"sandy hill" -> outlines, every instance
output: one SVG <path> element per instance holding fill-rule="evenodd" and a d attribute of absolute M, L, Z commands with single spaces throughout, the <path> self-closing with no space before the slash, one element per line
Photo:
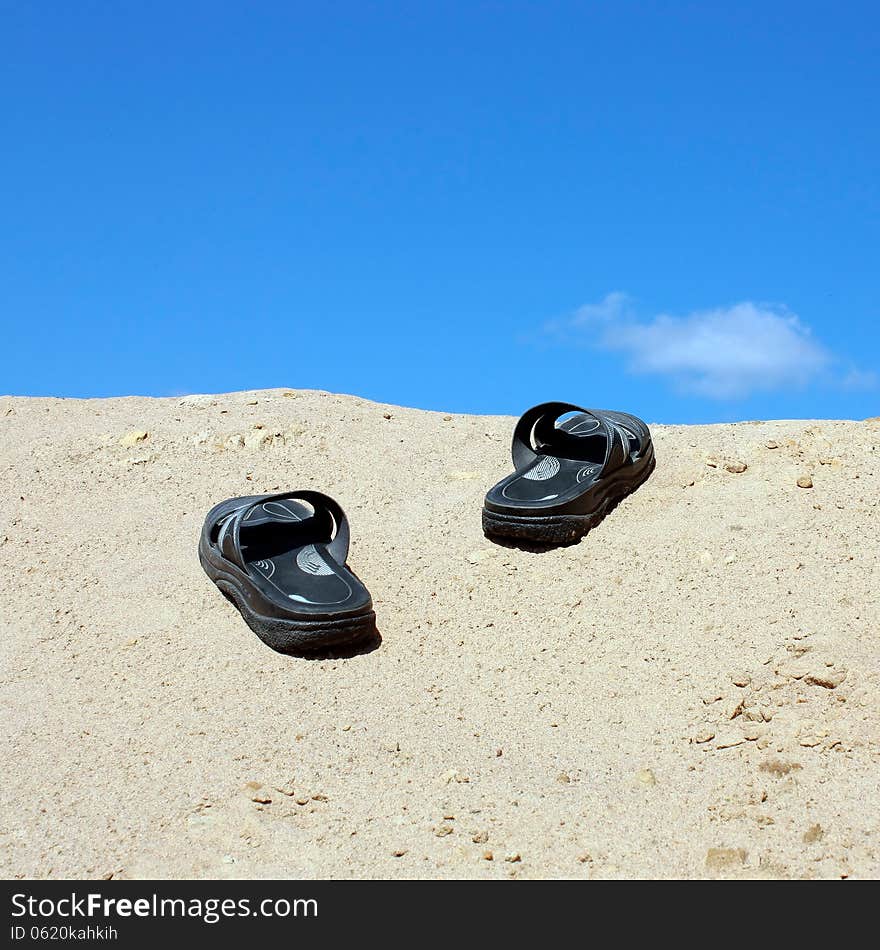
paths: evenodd
<path fill-rule="evenodd" d="M 603 877 L 669 876 L 866 877 L 880 874 L 880 723 L 878 646 L 880 422 L 782 422 L 654 429 L 659 464 L 653 477 L 577 546 L 541 554 L 495 546 L 480 533 L 480 506 L 485 489 L 508 471 L 511 419 L 419 412 L 324 393 L 271 391 L 155 400 L 0 399 L 2 617 L 3 876 L 226 877 L 284 876 Z M 383 643 L 363 656 L 308 661 L 277 655 L 262 645 L 200 570 L 195 547 L 204 512 L 225 496 L 311 486 L 333 494 L 348 511 L 354 535 L 350 562 L 374 595 Z"/>

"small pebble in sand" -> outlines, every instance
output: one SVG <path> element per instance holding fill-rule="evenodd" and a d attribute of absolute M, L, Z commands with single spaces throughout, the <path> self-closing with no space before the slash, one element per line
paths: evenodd
<path fill-rule="evenodd" d="M 506 855 L 504 860 L 509 863 L 518 863 L 522 861 L 521 855 L 517 852 Z"/>
<path fill-rule="evenodd" d="M 443 417 L 443 421 L 446 422 L 452 421 L 452 416 L 450 415 L 444 415 Z"/>
<path fill-rule="evenodd" d="M 561 772 L 557 777 L 557 782 L 564 784 L 568 784 L 572 781 L 570 777 L 566 772 Z"/>
<path fill-rule="evenodd" d="M 743 688 L 751 684 L 751 677 L 747 672 L 737 671 L 731 674 L 731 681 L 735 686 Z"/>
<path fill-rule="evenodd" d="M 493 861 L 494 857 L 493 852 L 489 850 L 483 852 L 482 858 L 487 861 Z"/>
<path fill-rule="evenodd" d="M 392 852 L 393 856 L 397 858 L 403 857 L 408 851 L 404 849 L 397 849 Z"/>
<path fill-rule="evenodd" d="M 715 734 L 711 729 L 704 729 L 696 734 L 694 737 L 694 742 L 698 744 L 702 744 L 710 741 L 714 738 Z"/>
<path fill-rule="evenodd" d="M 387 412 L 383 413 L 383 419 L 387 420 L 391 420 L 392 418 L 392 414 Z"/>
<path fill-rule="evenodd" d="M 774 440 L 770 440 L 766 442 L 766 448 L 772 450 L 778 449 L 780 444 Z"/>
<path fill-rule="evenodd" d="M 488 832 L 484 830 L 481 830 L 474 833 L 472 837 L 472 841 L 476 844 L 486 843 L 489 838 Z"/>
<path fill-rule="evenodd" d="M 726 471 L 733 474 L 740 474 L 746 471 L 748 466 L 744 463 L 738 460 L 734 460 L 726 464 L 725 467 Z"/>
<path fill-rule="evenodd" d="M 119 445 L 126 447 L 132 447 L 146 440 L 150 434 L 145 430 L 132 430 L 122 436 L 119 440 Z"/>
<path fill-rule="evenodd" d="M 636 773 L 637 781 L 641 784 L 647 786 L 653 786 L 657 784 L 656 777 L 651 769 L 643 769 Z"/>
<path fill-rule="evenodd" d="M 801 475 L 797 480 L 797 486 L 804 489 L 809 489 L 813 488 L 813 481 L 810 475 Z"/>
<path fill-rule="evenodd" d="M 270 796 L 263 792 L 257 792 L 251 796 L 251 800 L 256 803 L 265 805 L 267 804 L 271 804 L 272 800 Z"/>
<path fill-rule="evenodd" d="M 442 824 L 433 828 L 433 834 L 438 837 L 442 837 L 447 836 L 453 833 L 453 829 L 451 826 Z"/>
<path fill-rule="evenodd" d="M 300 795 L 295 798 L 296 803 L 301 806 L 307 805 L 311 800 L 310 796 L 304 795 Z"/>

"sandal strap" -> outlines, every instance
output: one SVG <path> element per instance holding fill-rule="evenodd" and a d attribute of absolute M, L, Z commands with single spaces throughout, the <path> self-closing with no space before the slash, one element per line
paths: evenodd
<path fill-rule="evenodd" d="M 562 402 L 547 402 L 533 407 L 524 413 L 514 429 L 511 451 L 514 466 L 517 472 L 530 466 L 542 455 L 553 455 L 564 458 L 566 446 L 574 448 L 582 437 L 566 432 L 554 425 L 560 416 L 570 413 L 578 413 L 594 419 L 597 424 L 597 434 L 604 434 L 606 441 L 606 452 L 600 472 L 620 467 L 629 457 L 629 440 L 625 432 L 610 414 Z"/>
<path fill-rule="evenodd" d="M 340 565 L 346 564 L 350 543 L 350 532 L 348 519 L 340 505 L 332 498 L 320 492 L 309 490 L 297 490 L 261 497 L 235 511 L 222 527 L 217 542 L 224 556 L 243 570 L 247 570 L 241 547 L 241 530 L 248 517 L 257 507 L 289 500 L 304 501 L 314 509 L 313 517 L 325 521 L 329 538 L 326 547 L 327 552 Z M 292 520 L 297 522 L 297 515 L 288 512 L 293 518 L 271 518 L 276 523 Z M 307 520 L 309 514 L 304 508 L 302 521 Z"/>

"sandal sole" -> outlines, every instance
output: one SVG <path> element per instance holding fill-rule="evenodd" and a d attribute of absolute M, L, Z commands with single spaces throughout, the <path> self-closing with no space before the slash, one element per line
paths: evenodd
<path fill-rule="evenodd" d="M 560 546 L 573 544 L 580 540 L 601 522 L 622 500 L 640 487 L 650 476 L 656 465 L 654 455 L 633 481 L 622 481 L 611 489 L 595 511 L 580 515 L 568 514 L 541 516 L 520 516 L 501 513 L 482 508 L 482 526 L 485 537 L 522 541 L 543 546 Z"/>
<path fill-rule="evenodd" d="M 349 649 L 378 638 L 375 614 L 373 610 L 351 617 L 327 620 L 299 620 L 268 617 L 258 614 L 251 609 L 235 581 L 231 577 L 215 571 L 200 557 L 203 568 L 222 594 L 234 605 L 250 628 L 262 642 L 277 652 L 288 655 L 305 656 Z"/>

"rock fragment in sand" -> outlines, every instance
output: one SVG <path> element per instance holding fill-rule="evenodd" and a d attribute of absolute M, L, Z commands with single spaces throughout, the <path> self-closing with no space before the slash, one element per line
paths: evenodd
<path fill-rule="evenodd" d="M 493 861 L 494 857 L 493 852 L 489 850 L 483 852 L 482 858 L 487 861 Z"/>
<path fill-rule="evenodd" d="M 797 480 L 797 486 L 803 489 L 809 489 L 813 488 L 813 481 L 810 475 L 801 475 Z"/>
<path fill-rule="evenodd" d="M 127 447 L 132 447 L 147 440 L 149 436 L 149 432 L 145 430 L 132 430 L 125 434 L 118 440 L 120 446 Z"/>
<path fill-rule="evenodd" d="M 768 440 L 765 444 L 767 449 L 774 450 L 779 448 L 779 443 L 774 440 Z"/>
<path fill-rule="evenodd" d="M 571 780 L 570 776 L 565 772 L 560 772 L 557 776 L 557 782 L 561 784 L 570 784 Z"/>
<path fill-rule="evenodd" d="M 397 849 L 392 852 L 393 856 L 397 858 L 403 857 L 407 853 L 407 849 Z"/>
<path fill-rule="evenodd" d="M 203 395 L 196 394 L 186 396 L 179 401 L 179 406 L 183 408 L 196 409 L 206 409 L 217 405 L 217 399 L 209 395 Z"/>
<path fill-rule="evenodd" d="M 444 837 L 452 834 L 454 829 L 450 825 L 441 824 L 433 828 L 433 834 L 438 837 Z"/>
<path fill-rule="evenodd" d="M 517 852 L 516 852 L 506 855 L 504 860 L 509 863 L 518 863 L 522 861 L 521 855 Z"/>
<path fill-rule="evenodd" d="M 474 833 L 472 837 L 473 843 L 478 844 L 486 843 L 489 838 L 488 832 L 485 830 L 481 830 Z"/>
<path fill-rule="evenodd" d="M 751 677 L 748 673 L 741 671 L 736 671 L 731 674 L 731 680 L 734 685 L 741 688 L 747 687 L 751 682 Z"/>
<path fill-rule="evenodd" d="M 725 466 L 725 470 L 730 473 L 735 474 L 740 474 L 746 471 L 748 467 L 744 462 L 736 460 L 728 462 Z"/>
<path fill-rule="evenodd" d="M 846 678 L 846 670 L 823 669 L 807 673 L 804 677 L 804 682 L 816 686 L 831 690 L 836 689 Z"/>
<path fill-rule="evenodd" d="M 695 735 L 693 741 L 697 744 L 703 744 L 712 740 L 715 736 L 714 730 L 709 729 L 703 729 Z"/>
<path fill-rule="evenodd" d="M 824 837 L 824 830 L 821 825 L 817 823 L 812 826 L 806 831 L 802 837 L 802 839 L 805 843 L 809 844 L 817 842 Z"/>
<path fill-rule="evenodd" d="M 646 768 L 638 771 L 636 774 L 636 779 L 638 783 L 649 787 L 658 784 L 654 772 L 650 769 Z"/>
<path fill-rule="evenodd" d="M 243 443 L 245 448 L 253 450 L 261 449 L 267 447 L 273 443 L 273 435 L 261 428 L 256 428 L 243 437 Z"/>
<path fill-rule="evenodd" d="M 446 785 L 453 783 L 462 784 L 466 784 L 470 782 L 469 776 L 455 769 L 450 769 L 441 776 L 441 782 Z"/>
<path fill-rule="evenodd" d="M 742 867 L 745 863 L 747 856 L 746 850 L 742 848 L 709 848 L 706 855 L 705 865 L 708 870 L 724 872 L 729 871 L 734 871 Z"/>
<path fill-rule="evenodd" d="M 723 712 L 724 718 L 730 721 L 734 720 L 742 714 L 744 709 L 744 699 L 735 699 L 725 703 Z"/>
<path fill-rule="evenodd" d="M 747 741 L 741 732 L 737 730 L 729 729 L 718 733 L 716 737 L 715 748 L 720 750 L 732 748 L 743 744 Z"/>
<path fill-rule="evenodd" d="M 388 412 L 384 412 L 386 413 L 383 413 L 383 419 L 387 420 L 391 420 L 392 418 L 392 414 Z"/>

